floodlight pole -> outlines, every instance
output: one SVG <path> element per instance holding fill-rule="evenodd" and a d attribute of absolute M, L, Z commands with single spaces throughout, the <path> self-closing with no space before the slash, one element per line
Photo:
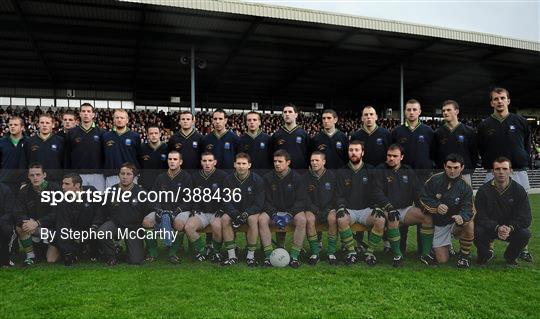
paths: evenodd
<path fill-rule="evenodd" d="M 191 112 L 194 116 L 195 112 L 195 51 L 193 45 L 191 48 L 190 69 L 191 67 Z"/>
<path fill-rule="evenodd" d="M 401 63 L 400 66 L 400 123 L 403 124 L 404 120 L 404 76 L 403 63 Z"/>

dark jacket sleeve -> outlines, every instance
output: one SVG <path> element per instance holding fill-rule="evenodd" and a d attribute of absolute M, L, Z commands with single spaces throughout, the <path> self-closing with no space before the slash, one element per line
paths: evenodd
<path fill-rule="evenodd" d="M 480 187 L 475 197 L 475 204 L 476 212 L 475 223 L 475 227 L 480 228 L 491 229 L 493 230 L 498 224 L 498 222 L 492 219 L 489 213 L 489 204 L 488 206 L 489 200 L 487 194 L 487 189 L 484 187 Z"/>
<path fill-rule="evenodd" d="M 306 206 L 308 201 L 307 198 L 307 191 L 303 184 L 301 177 L 297 174 L 294 178 L 295 190 L 296 194 L 294 204 L 292 208 L 292 212 L 294 216 L 295 215 L 300 212 L 305 211 Z"/>
<path fill-rule="evenodd" d="M 264 209 L 266 213 L 270 216 L 272 216 L 275 212 L 276 214 L 276 209 L 272 201 L 273 200 L 273 196 L 271 196 L 272 192 L 270 182 L 266 177 L 264 180 L 265 198 L 265 202 Z"/>
<path fill-rule="evenodd" d="M 467 222 L 471 220 L 474 214 L 473 213 L 473 194 L 472 189 L 467 183 L 463 181 L 464 182 L 460 184 L 465 188 L 463 195 L 462 202 L 463 200 L 463 205 L 459 213 L 465 222 Z"/>
<path fill-rule="evenodd" d="M 526 228 L 530 227 L 532 218 L 530 205 L 528 197 L 526 191 L 522 187 L 518 187 L 518 195 L 516 199 L 516 203 L 518 203 L 513 212 L 514 216 L 510 222 L 510 226 L 515 230 Z"/>
<path fill-rule="evenodd" d="M 478 152 L 478 137 L 476 133 L 472 128 L 468 127 L 469 131 L 469 136 L 468 141 L 469 139 L 469 155 L 471 159 L 472 164 L 472 168 L 470 169 L 474 170 L 476 167 L 479 159 Z"/>
<path fill-rule="evenodd" d="M 342 175 L 338 169 L 336 176 L 337 184 L 336 204 L 337 208 L 341 207 L 345 207 L 347 204 L 347 202 L 345 190 L 345 183 L 344 179 L 343 174 Z"/>
<path fill-rule="evenodd" d="M 384 192 L 384 185 L 385 173 L 384 168 L 378 167 L 374 169 L 372 174 L 374 183 L 372 191 L 372 196 L 375 206 L 382 208 L 388 211 L 393 210 L 394 208 Z"/>
<path fill-rule="evenodd" d="M 235 205 L 234 206 L 234 201 L 230 200 L 223 203 L 223 208 L 225 213 L 229 215 L 231 217 L 237 216 L 239 212 Z M 235 187 L 231 181 L 231 175 L 230 175 L 224 180 L 223 187 L 224 189 L 228 189 L 232 192 Z M 241 200 L 245 200 L 243 197 Z"/>
<path fill-rule="evenodd" d="M 423 209 L 432 214 L 437 214 L 437 207 L 441 204 L 440 200 L 436 198 L 437 187 L 435 179 L 433 177 L 427 180 L 421 192 L 419 199 L 420 204 Z"/>
<path fill-rule="evenodd" d="M 265 194 L 264 185 L 262 180 L 259 176 L 259 178 L 255 179 L 255 188 L 254 193 L 255 195 L 252 204 L 245 209 L 249 216 L 250 215 L 257 214 L 263 211 L 263 209 L 265 201 Z"/>

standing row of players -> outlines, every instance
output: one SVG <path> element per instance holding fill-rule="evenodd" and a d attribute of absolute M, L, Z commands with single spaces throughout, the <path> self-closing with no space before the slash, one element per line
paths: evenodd
<path fill-rule="evenodd" d="M 181 130 L 172 137 L 168 144 L 161 143 L 159 127 L 148 127 L 148 142 L 141 145 L 139 135 L 127 128 L 128 119 L 126 111 L 116 110 L 114 114 L 114 130 L 105 133 L 94 124 L 94 109 L 90 104 L 83 104 L 80 109 L 80 125 L 62 133 L 64 137 L 52 135 L 52 119 L 46 114 L 39 118 L 39 134 L 27 139 L 22 134 L 24 125 L 20 118 L 13 118 L 9 120 L 10 135 L 0 141 L 0 180 L 10 186 L 13 191 L 17 191 L 25 177 L 20 171 L 27 168 L 27 163 L 40 162 L 49 173 L 49 180 L 59 181 L 65 169 L 81 173 L 84 185 L 91 185 L 101 190 L 118 182 L 117 172 L 122 163 L 129 162 L 142 169 L 139 183 L 147 188 L 151 188 L 158 171 L 166 168 L 166 159 L 169 151 L 176 150 L 182 154 L 185 169 L 199 169 L 201 152 L 210 151 L 217 158 L 217 168 L 232 169 L 235 155 L 240 152 L 250 154 L 254 170 L 267 170 L 272 168 L 272 153 L 277 150 L 285 150 L 291 155 L 291 168 L 304 169 L 308 167 L 310 154 L 317 149 L 326 155 L 326 167 L 332 169 L 343 167 L 347 162 L 347 146 L 349 141 L 343 133 L 336 129 L 337 115 L 332 109 L 323 111 L 322 121 L 324 130 L 312 138 L 295 122 L 298 114 L 295 105 L 285 105 L 283 109 L 284 126 L 270 136 L 260 131 L 260 115 L 254 111 L 246 115 L 247 133 L 239 137 L 227 129 L 227 113 L 218 109 L 212 113 L 213 131 L 204 137 L 193 128 L 194 116 L 188 112 L 183 112 L 180 117 Z M 514 171 L 513 178 L 528 191 L 529 185 L 525 169 L 528 165 L 531 145 L 529 128 L 525 119 L 508 111 L 510 100 L 508 91 L 499 87 L 490 92 L 490 103 L 494 113 L 482 122 L 477 132 L 458 121 L 459 107 L 457 102 L 449 100 L 444 102 L 442 107 L 445 125 L 435 131 L 420 122 L 421 106 L 417 100 L 409 100 L 405 107 L 406 123 L 390 132 L 376 125 L 377 113 L 373 107 L 364 107 L 362 114 L 362 127 L 352 136 L 353 140 L 363 141 L 366 149 L 365 162 L 374 166 L 385 163 L 387 147 L 396 142 L 405 150 L 403 162 L 417 171 L 421 181 L 425 181 L 436 168 L 442 169 L 444 160 L 448 154 L 455 153 L 463 156 L 465 164 L 465 178 L 470 181 L 470 172 L 474 169 L 480 153 L 484 168 L 491 170 L 491 163 L 499 156 L 510 158 Z M 406 229 L 402 230 L 402 246 L 406 241 Z M 526 250 L 522 257 L 531 260 L 530 254 Z M 488 173 L 486 181 L 494 176 Z"/>
<path fill-rule="evenodd" d="M 289 224 L 294 227 L 290 266 L 297 269 L 300 265 L 299 258 L 306 236 L 310 247 L 309 265 L 319 263 L 321 249 L 316 230 L 316 224 L 326 224 L 328 229 L 327 257 L 330 264 L 337 264 L 336 251 L 338 234 L 346 254 L 345 263 L 350 265 L 359 261 L 350 225 L 357 223 L 369 228 L 367 249 L 363 258 L 368 266 L 377 265 L 375 251 L 385 236 L 390 243 L 395 268 L 403 265 L 403 253 L 400 248 L 400 225 L 421 225 L 422 252 L 419 260 L 428 265 L 448 262 L 452 235 L 459 237 L 460 245 L 457 267 L 470 268 L 470 252 L 474 240 L 477 248 L 478 264 L 485 264 L 494 257 L 490 244 L 495 238 L 509 242 L 504 257 L 508 265 L 517 265 L 517 257 L 530 239 L 531 210 L 525 189 L 510 178 L 512 171 L 510 160 L 501 156 L 493 162 L 494 178 L 479 189 L 475 202 L 477 214 L 475 219 L 472 188 L 463 178 L 464 160 L 459 154 L 449 154 L 444 163 L 444 172 L 434 174 L 424 183 L 420 182 L 414 170 L 402 163 L 404 150 L 396 143 L 389 147 L 385 164 L 375 167 L 363 162 L 364 148 L 362 141 L 352 140 L 348 147 L 348 165 L 338 170 L 325 170 L 326 158 L 323 152 L 315 151 L 310 157 L 310 170 L 302 176 L 295 170 L 290 169 L 291 160 L 287 151 L 279 150 L 273 154 L 274 168 L 262 177 L 251 171 L 251 158 L 246 152 L 235 155 L 234 172 L 230 174 L 216 168 L 217 162 L 213 154 L 205 151 L 201 158 L 202 169 L 192 175 L 182 168 L 183 161 L 180 152 L 172 151 L 167 155 L 168 171 L 157 176 L 153 190 L 175 192 L 178 188 L 201 189 L 240 189 L 241 200 L 222 203 L 218 201 L 145 203 L 136 201 L 144 190 L 134 182 L 138 169 L 131 163 L 122 164 L 118 175 L 120 182 L 113 186 L 123 192 L 129 191 L 131 197 L 123 201 L 111 201 L 103 207 L 98 202 L 62 202 L 55 208 L 41 201 L 41 191 L 59 191 L 59 185 L 47 181 L 42 165 L 33 164 L 28 171 L 29 184 L 21 189 L 13 206 L 9 188 L 0 183 L 0 196 L 2 200 L 2 234 L 0 241 L 2 264 L 8 263 L 9 229 L 15 229 L 26 256 L 24 266 L 35 264 L 34 242 L 44 241 L 48 245 L 46 258 L 50 262 L 55 262 L 62 256 L 66 265 L 72 265 L 78 255 L 75 238 L 52 237 L 43 233 L 92 232 L 112 235 L 86 241 L 94 259 L 100 251 L 109 266 L 118 264 L 118 254 L 114 242 L 120 232 L 144 230 L 147 238 L 125 238 L 128 263 L 153 262 L 158 256 L 156 228 L 170 229 L 176 235 L 165 241 L 171 263 L 179 263 L 178 251 L 185 233 L 194 251 L 194 260 L 203 261 L 209 257 L 225 266 L 237 264 L 235 230 L 247 224 L 247 266 L 256 266 L 255 253 L 259 236 L 264 255 L 263 266 L 270 266 L 270 256 L 274 248 L 270 228 L 273 224 L 283 229 Z M 62 191 L 83 191 L 81 176 L 71 173 L 63 177 Z M 213 236 L 213 250 L 208 252 L 199 233 L 210 225 Z M 221 256 L 222 248 L 226 250 L 227 258 Z"/>

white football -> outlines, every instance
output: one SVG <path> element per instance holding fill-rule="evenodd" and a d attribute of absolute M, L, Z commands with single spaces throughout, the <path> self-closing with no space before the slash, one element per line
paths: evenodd
<path fill-rule="evenodd" d="M 273 251 L 270 256 L 270 263 L 271 263 L 273 267 L 287 267 L 290 261 L 290 256 L 288 252 L 284 249 L 282 248 L 278 248 L 274 250 Z"/>

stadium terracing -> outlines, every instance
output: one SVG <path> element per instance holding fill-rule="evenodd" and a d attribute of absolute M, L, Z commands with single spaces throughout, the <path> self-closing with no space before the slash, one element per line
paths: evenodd
<path fill-rule="evenodd" d="M 402 97 L 400 87 L 403 82 L 403 96 L 418 98 L 423 104 L 424 114 L 434 114 L 442 101 L 451 98 L 459 101 L 463 112 L 476 117 L 490 112 L 487 100 L 488 90 L 496 86 L 508 88 L 512 95 L 512 107 L 536 108 L 540 85 L 540 43 L 486 34 L 347 15 L 233 1 L 191 1 L 147 0 L 143 1 L 81 0 L 62 1 L 12 0 L 0 3 L 0 73 L 0 96 L 21 97 L 131 100 L 133 105 L 187 107 L 190 100 L 190 69 L 188 61 L 193 47 L 197 62 L 196 83 L 197 106 L 243 108 L 257 101 L 259 110 L 277 109 L 286 101 L 291 101 L 305 109 L 315 109 L 316 103 L 342 110 L 355 110 L 368 103 L 381 108 L 399 109 Z M 171 96 L 181 97 L 181 104 L 171 103 Z"/>

